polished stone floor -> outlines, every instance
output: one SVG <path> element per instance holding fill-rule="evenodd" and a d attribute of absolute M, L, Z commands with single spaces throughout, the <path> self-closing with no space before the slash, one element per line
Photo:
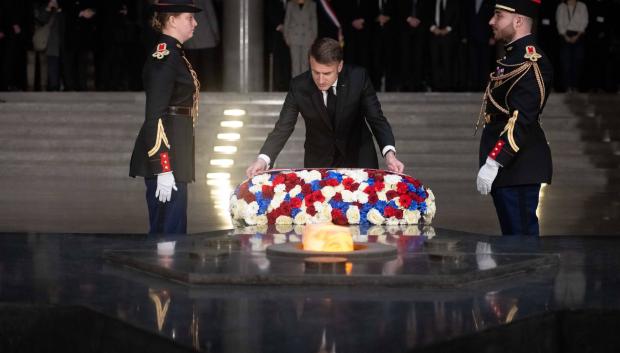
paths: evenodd
<path fill-rule="evenodd" d="M 0 131 L 0 232 L 116 233 L 144 233 L 147 227 L 143 182 L 127 177 L 129 160 L 133 142 L 143 118 L 144 94 L 136 92 L 108 93 L 0 93 L 0 121 L 3 127 Z M 542 122 L 551 145 L 554 163 L 554 182 L 541 191 L 539 214 L 542 235 L 577 235 L 618 234 L 620 228 L 619 165 L 620 155 L 620 95 L 551 94 Z M 473 136 L 473 123 L 479 108 L 480 95 L 471 93 L 422 94 L 381 94 L 380 98 L 384 110 L 395 131 L 399 158 L 405 162 L 407 173 L 419 179 L 435 192 L 438 210 L 435 225 L 439 227 L 489 235 L 500 233 L 490 198 L 481 196 L 475 190 L 478 136 Z M 197 181 L 190 188 L 189 232 L 194 233 L 230 227 L 226 200 L 233 187 L 243 180 L 245 168 L 252 160 L 277 118 L 283 99 L 283 93 L 253 93 L 249 94 L 209 93 L 202 96 L 201 116 L 197 124 Z M 301 120 L 277 162 L 276 167 L 300 167 L 303 154 L 304 127 Z"/>
<path fill-rule="evenodd" d="M 115 235 L 35 234 L 0 234 L 0 348 L 7 352 L 29 352 L 38 344 L 49 348 L 65 344 L 67 352 L 130 352 L 122 347 L 132 347 L 162 338 L 178 347 L 209 352 L 418 352 L 475 351 L 498 352 L 579 352 L 575 348 L 568 350 L 557 349 L 576 340 L 585 348 L 604 346 L 607 353 L 617 351 L 620 346 L 610 333 L 617 328 L 620 284 L 617 273 L 620 268 L 620 248 L 615 237 L 553 237 L 533 238 L 480 236 L 436 228 L 422 236 L 386 229 L 367 241 L 397 244 L 403 261 L 400 265 L 389 262 L 378 269 L 386 276 L 406 275 L 410 271 L 435 273 L 434 277 L 463 275 L 467 279 L 456 286 L 443 286 L 438 282 L 417 278 L 418 283 L 395 286 L 383 283 L 342 286 L 329 286 L 329 274 L 323 285 L 229 285 L 185 284 L 173 272 L 147 273 L 108 259 L 106 253 L 128 251 L 156 258 L 163 268 L 173 268 L 175 261 L 189 261 L 182 251 L 172 255 L 157 253 L 158 243 L 175 241 L 177 249 L 187 249 L 218 237 L 226 237 L 243 241 L 238 233 L 225 231 L 161 238 Z M 276 233 L 253 234 L 253 240 L 241 258 L 215 256 L 194 259 L 194 272 L 221 261 L 222 275 L 231 274 L 234 267 L 238 274 L 256 275 L 271 265 L 265 262 L 263 245 L 274 242 Z M 596 316 L 564 328 L 590 327 L 589 331 L 561 339 L 556 334 L 553 321 L 540 324 L 528 323 L 531 318 L 555 313 L 598 309 Z M 546 266 L 484 277 L 484 273 L 508 264 L 503 259 L 523 257 L 524 254 L 557 259 Z M 520 330 L 509 331 L 509 339 L 481 339 L 467 349 L 450 340 L 478 334 L 492 338 L 494 329 L 514 330 L 524 325 L 528 335 L 519 335 Z M 432 258 L 424 246 L 425 241 L 457 241 L 455 257 Z M 73 307 L 83 308 L 105 316 L 106 320 L 81 315 L 57 317 L 50 308 L 62 309 Z M 361 266 L 361 271 L 373 272 L 378 268 Z M 166 352 L 162 347 L 152 347 L 151 352 Z M 461 261 L 464 255 L 473 256 L 474 261 Z M 611 312 L 613 321 L 600 321 Z M 116 327 L 110 322 L 120 322 L 129 326 Z M 84 342 L 82 335 L 89 331 L 89 341 Z M 272 267 L 279 259 L 271 259 Z M 467 276 L 470 271 L 478 276 Z M 105 350 L 100 347 L 118 347 Z"/>

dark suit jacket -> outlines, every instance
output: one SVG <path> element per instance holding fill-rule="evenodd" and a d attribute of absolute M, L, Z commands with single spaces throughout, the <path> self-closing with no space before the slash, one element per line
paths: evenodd
<path fill-rule="evenodd" d="M 347 167 L 379 168 L 373 141 L 373 134 L 382 150 L 387 145 L 395 146 L 395 140 L 390 126 L 384 115 L 366 69 L 345 65 L 338 78 L 335 127 L 333 127 L 324 104 L 322 92 L 316 86 L 309 70 L 293 79 L 278 120 L 273 130 L 268 136 L 259 153 L 268 155 L 274 162 L 294 129 L 299 113 L 304 120 L 306 131 L 304 168 Z"/>
<path fill-rule="evenodd" d="M 494 13 L 494 1 L 490 0 L 484 0 L 478 12 L 476 14 L 475 4 L 475 0 L 469 0 L 464 4 L 466 5 L 465 9 L 466 21 L 463 21 L 464 29 L 463 37 L 468 38 L 469 41 L 479 44 L 487 44 L 493 35 L 489 22 Z"/>

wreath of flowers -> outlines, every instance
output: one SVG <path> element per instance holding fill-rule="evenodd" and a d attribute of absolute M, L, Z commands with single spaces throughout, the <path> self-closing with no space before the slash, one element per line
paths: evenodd
<path fill-rule="evenodd" d="M 426 224 L 430 224 L 436 212 L 435 198 L 431 190 L 423 186 L 421 182 L 410 176 L 374 169 L 302 169 L 298 170 L 271 170 L 244 181 L 235 189 L 230 201 L 230 213 L 236 226 L 275 224 L 303 224 L 332 222 L 340 225 L 361 224 L 384 225 L 417 224 L 422 221 Z"/>

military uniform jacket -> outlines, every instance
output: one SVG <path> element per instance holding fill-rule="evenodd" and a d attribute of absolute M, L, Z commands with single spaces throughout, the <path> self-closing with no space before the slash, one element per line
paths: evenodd
<path fill-rule="evenodd" d="M 161 173 L 173 171 L 176 182 L 192 182 L 195 178 L 195 166 L 194 121 L 197 115 L 197 104 L 199 84 L 189 63 L 184 57 L 181 44 L 172 37 L 162 34 L 156 47 L 147 59 L 143 71 L 143 79 L 146 96 L 146 107 L 145 120 L 137 137 L 130 164 L 130 176 L 153 177 Z M 180 108 L 185 114 L 176 114 L 174 108 Z M 192 114 L 187 114 L 188 109 Z"/>
<path fill-rule="evenodd" d="M 499 162 L 502 166 L 493 184 L 493 188 L 511 186 L 544 183 L 550 183 L 552 176 L 552 163 L 550 149 L 541 125 L 540 116 L 546 102 L 552 82 L 553 69 L 548 59 L 535 43 L 533 35 L 528 35 L 506 46 L 506 56 L 498 61 L 496 72 L 492 73 L 486 90 L 481 113 L 484 117 L 485 124 L 480 142 L 479 165 L 483 165 L 488 157 Z"/>

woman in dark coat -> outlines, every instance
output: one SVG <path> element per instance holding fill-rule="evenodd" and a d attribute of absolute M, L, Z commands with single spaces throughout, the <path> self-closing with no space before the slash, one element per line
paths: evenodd
<path fill-rule="evenodd" d="M 194 126 L 198 114 L 199 84 L 194 71 L 184 54 L 182 44 L 192 37 L 197 24 L 192 13 L 202 11 L 195 6 L 192 0 L 162 0 L 154 3 L 155 11 L 152 27 L 161 32 L 157 45 L 147 59 L 143 72 L 143 78 L 146 97 L 146 110 L 145 119 L 136 141 L 131 160 L 130 177 L 141 176 L 145 178 L 150 227 L 149 233 L 186 233 L 187 225 L 187 183 L 194 182 Z"/>

